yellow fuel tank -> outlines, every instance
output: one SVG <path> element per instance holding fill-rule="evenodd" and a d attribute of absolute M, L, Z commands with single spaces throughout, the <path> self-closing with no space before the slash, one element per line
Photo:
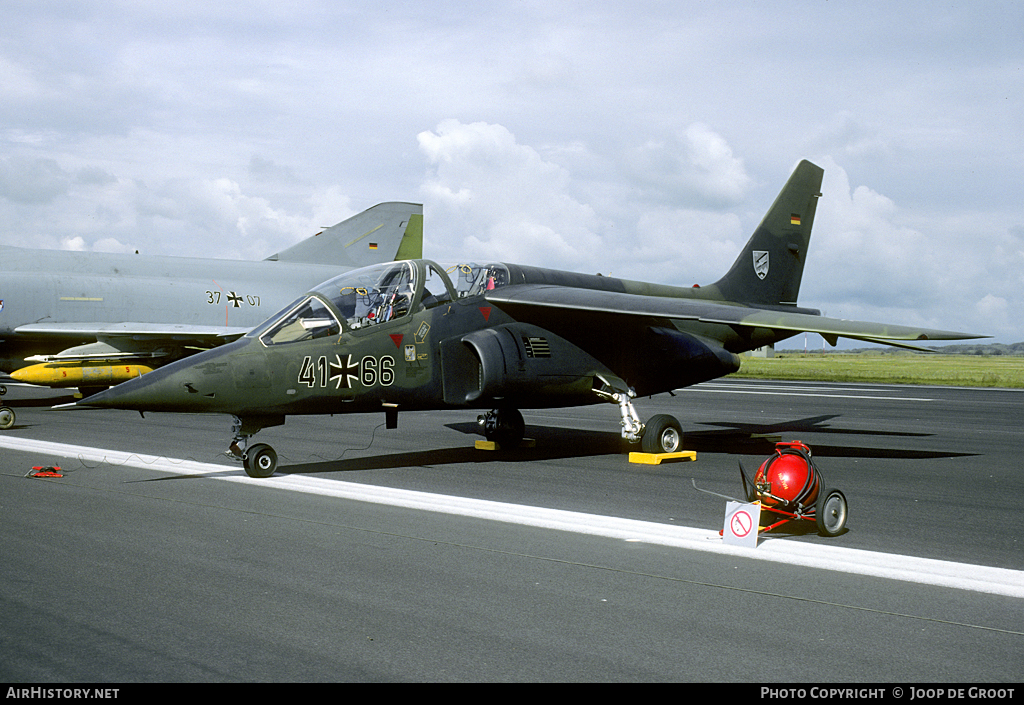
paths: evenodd
<path fill-rule="evenodd" d="M 9 374 L 12 378 L 21 382 L 52 387 L 109 386 L 134 378 L 152 371 L 152 368 L 143 365 L 129 364 L 114 364 L 108 362 L 97 362 L 42 363 L 19 369 Z"/>

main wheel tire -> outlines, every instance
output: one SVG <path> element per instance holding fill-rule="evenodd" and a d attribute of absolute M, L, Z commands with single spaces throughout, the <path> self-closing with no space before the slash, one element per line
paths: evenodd
<path fill-rule="evenodd" d="M 683 436 L 681 426 L 675 418 L 669 415 L 661 414 L 652 417 L 646 425 L 641 441 L 642 452 L 658 454 L 678 452 L 682 448 Z"/>
<path fill-rule="evenodd" d="M 15 412 L 10 407 L 0 407 L 0 430 L 8 430 L 14 426 L 16 417 Z"/>
<path fill-rule="evenodd" d="M 848 515 L 848 505 L 844 494 L 837 489 L 828 489 L 827 491 L 820 493 L 816 501 L 815 514 L 815 519 L 819 535 L 831 537 L 843 533 Z"/>
<path fill-rule="evenodd" d="M 256 444 L 247 449 L 243 463 L 247 474 L 251 477 L 256 478 L 267 478 L 271 476 L 276 469 L 278 460 L 277 454 L 272 447 L 266 444 Z"/>
<path fill-rule="evenodd" d="M 520 445 L 525 435 L 525 423 L 521 412 L 517 409 L 509 407 L 495 410 L 496 417 L 489 431 L 485 432 L 487 439 L 496 443 L 501 447 L 508 448 L 515 448 Z"/>

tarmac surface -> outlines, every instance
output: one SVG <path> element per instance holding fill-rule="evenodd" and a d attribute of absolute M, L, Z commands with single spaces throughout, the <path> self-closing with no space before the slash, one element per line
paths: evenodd
<path fill-rule="evenodd" d="M 523 412 L 535 447 L 502 453 L 475 450 L 476 412 L 403 413 L 397 430 L 385 430 L 383 415 L 296 417 L 255 437 L 278 450 L 281 465 L 273 479 L 253 480 L 222 454 L 230 438 L 229 417 L 48 408 L 71 399 L 46 390 L 6 385 L 18 423 L 0 435 L 0 682 L 504 681 L 734 681 L 752 683 L 987 683 L 1019 681 L 1024 660 L 1024 514 L 1021 510 L 1024 391 L 724 380 L 636 402 L 642 418 L 668 412 L 679 418 L 696 461 L 647 466 L 628 463 L 618 440 L 618 412 L 612 405 Z M 831 538 L 793 531 L 761 539 L 756 549 L 724 547 L 719 537 L 726 501 L 693 488 L 741 497 L 739 460 L 751 475 L 779 438 L 808 442 L 827 484 L 843 490 L 849 502 L 848 532 Z M 29 478 L 32 467 L 61 466 L 61 478 Z"/>

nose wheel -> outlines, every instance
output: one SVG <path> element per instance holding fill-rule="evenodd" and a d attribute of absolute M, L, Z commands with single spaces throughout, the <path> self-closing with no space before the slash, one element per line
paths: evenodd
<path fill-rule="evenodd" d="M 243 458 L 243 466 L 249 476 L 255 478 L 266 478 L 271 476 L 276 469 L 278 460 L 277 453 L 270 445 L 259 443 L 248 448 Z"/>
<path fill-rule="evenodd" d="M 268 478 L 275 472 L 278 462 L 278 457 L 276 452 L 269 444 L 259 443 L 248 446 L 248 442 L 254 433 L 259 430 L 258 426 L 245 424 L 240 418 L 234 417 L 233 430 L 234 435 L 226 455 L 233 460 L 241 461 L 246 472 L 251 478 Z"/>

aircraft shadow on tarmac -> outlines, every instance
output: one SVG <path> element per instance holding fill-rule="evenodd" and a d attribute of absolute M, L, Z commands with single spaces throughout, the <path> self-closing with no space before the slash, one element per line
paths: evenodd
<path fill-rule="evenodd" d="M 622 453 L 619 433 L 584 430 L 526 426 L 526 437 L 537 441 L 535 446 L 503 450 L 499 452 L 478 450 L 473 446 L 433 449 L 291 465 L 278 467 L 279 472 L 288 474 L 342 472 L 416 466 L 500 462 L 529 462 L 567 458 L 617 454 Z M 479 425 L 474 422 L 445 424 L 448 428 L 482 438 Z"/>
<path fill-rule="evenodd" d="M 830 426 L 826 422 L 841 417 L 835 414 L 793 420 L 772 424 L 745 424 L 729 422 L 700 422 L 700 425 L 726 427 L 721 430 L 695 431 L 684 434 L 684 444 L 688 450 L 739 455 L 767 455 L 773 452 L 777 440 L 803 440 L 809 442 L 816 457 L 917 459 L 928 459 L 962 457 L 975 454 L 955 451 L 927 450 L 859 445 L 834 445 L 808 441 L 808 434 L 823 434 L 839 436 L 860 436 L 906 438 L 927 438 L 934 434 L 913 432 L 853 429 Z"/>
<path fill-rule="evenodd" d="M 497 462 L 526 462 L 606 455 L 623 455 L 627 452 L 619 433 L 570 428 L 527 426 L 526 437 L 536 440 L 536 445 L 497 452 L 482 451 L 472 447 L 433 449 L 281 466 L 278 471 L 285 474 L 344 472 L 418 466 Z M 768 456 L 774 451 L 776 441 L 800 439 L 801 434 L 834 434 L 848 436 L 928 437 L 933 434 L 892 431 L 878 431 L 836 428 L 825 424 L 839 415 L 827 415 L 771 424 L 745 424 L 704 422 L 700 425 L 728 427 L 721 430 L 688 431 L 684 433 L 684 448 L 698 452 L 734 455 Z M 974 454 L 953 451 L 913 449 L 856 445 L 839 445 L 815 443 L 811 446 L 816 457 L 880 458 L 901 459 L 928 459 L 962 457 Z M 474 437 L 480 435 L 479 425 L 473 422 L 445 424 L 449 428 Z"/>

